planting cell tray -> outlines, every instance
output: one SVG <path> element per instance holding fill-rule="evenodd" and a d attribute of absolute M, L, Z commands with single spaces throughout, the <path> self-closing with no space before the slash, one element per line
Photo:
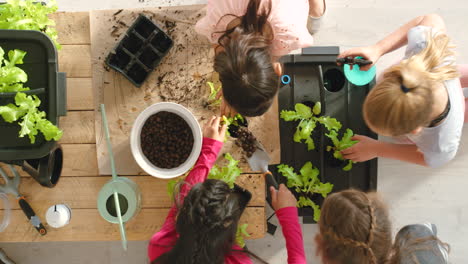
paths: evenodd
<path fill-rule="evenodd" d="M 173 46 L 173 41 L 164 31 L 148 18 L 141 14 L 127 31 L 124 37 L 116 46 L 106 59 L 106 64 L 110 67 L 121 73 L 131 82 L 136 86 L 140 87 L 149 75 L 167 54 Z"/>
<path fill-rule="evenodd" d="M 341 137 L 346 128 L 352 129 L 355 134 L 365 135 L 377 139 L 377 135 L 370 131 L 362 118 L 362 105 L 366 95 L 374 84 L 374 81 L 365 86 L 356 86 L 347 81 L 343 71 L 343 66 L 336 66 L 336 58 L 339 53 L 339 47 L 310 47 L 302 50 L 302 54 L 288 55 L 281 59 L 284 66 L 284 75 L 290 76 L 282 79 L 289 83 L 282 86 L 279 92 L 279 110 L 293 110 L 296 103 L 304 103 L 310 106 L 317 102 L 321 102 L 322 108 L 322 115 L 334 117 L 343 124 L 339 137 Z M 329 182 L 334 185 L 333 192 L 353 188 L 365 191 L 375 190 L 377 185 L 377 158 L 367 162 L 353 164 L 353 170 L 346 172 L 341 169 L 347 164 L 333 158 L 332 152 L 327 152 L 326 147 L 333 144 L 324 134 L 329 132 L 319 124 L 312 135 L 316 146 L 315 150 L 308 151 L 306 144 L 293 142 L 293 136 L 297 127 L 297 122 L 286 122 L 280 118 L 281 163 L 291 165 L 298 172 L 307 161 L 311 161 L 315 167 L 319 168 L 322 182 Z M 313 222 L 313 212 L 311 208 L 300 208 L 299 211 L 305 223 Z M 276 166 L 269 166 L 279 183 L 286 183 L 285 177 L 277 173 Z M 323 203 L 323 198 L 319 195 L 313 195 L 312 200 L 319 204 Z"/>
<path fill-rule="evenodd" d="M 24 92 L 27 94 L 35 94 L 40 98 L 41 102 L 39 109 L 46 112 L 46 117 L 54 124 L 58 126 L 59 116 L 66 116 L 66 82 L 65 73 L 58 72 L 57 59 L 57 53 L 54 45 L 48 36 L 38 31 L 20 30 L 0 30 L 0 45 L 4 50 L 6 55 L 10 50 L 15 49 L 26 51 L 27 53 L 24 59 L 24 64 L 16 65 L 25 71 L 28 76 L 28 82 L 24 85 L 32 90 Z M 0 161 L 5 161 L 35 159 L 44 157 L 57 148 L 57 142 L 53 141 L 46 141 L 40 131 L 36 137 L 36 142 L 32 145 L 28 137 L 18 138 L 20 127 L 17 122 L 9 123 L 0 118 Z M 0 105 L 5 105 L 9 103 L 14 103 L 15 93 L 0 93 Z"/>

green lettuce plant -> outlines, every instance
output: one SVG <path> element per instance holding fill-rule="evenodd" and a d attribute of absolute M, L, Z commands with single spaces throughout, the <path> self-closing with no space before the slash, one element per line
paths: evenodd
<path fill-rule="evenodd" d="M 333 151 L 333 155 L 336 159 L 341 160 L 345 160 L 341 153 L 341 151 L 346 149 L 352 146 L 358 142 L 351 139 L 352 138 L 354 134 L 352 130 L 348 128 L 341 139 L 342 140 L 339 139 L 338 134 L 336 131 L 331 131 L 327 134 L 324 134 L 331 139 L 334 146 L 327 146 L 327 151 Z M 353 163 L 351 160 L 348 160 L 348 164 L 343 168 L 344 171 L 348 171 L 352 169 Z"/>
<path fill-rule="evenodd" d="M 62 136 L 63 132 L 46 119 L 46 113 L 38 109 L 41 103 L 40 99 L 35 95 L 28 95 L 22 92 L 31 90 L 27 87 L 22 86 L 27 80 L 27 74 L 20 68 L 16 67 L 17 64 L 23 64 L 23 59 L 27 53 L 18 49 L 8 51 L 8 60 L 4 58 L 5 52 L 0 46 L 0 93 L 12 93 L 16 92 L 15 99 L 15 104 L 11 103 L 0 107 L 0 115 L 6 122 L 11 123 L 18 121 L 20 128 L 19 137 L 28 136 L 33 145 L 35 142 L 36 136 L 40 130 L 47 141 L 54 140 L 58 141 Z"/>
<path fill-rule="evenodd" d="M 33 30 L 40 31 L 48 35 L 55 44 L 57 49 L 61 49 L 60 45 L 57 41 L 58 36 L 55 27 L 55 22 L 51 19 L 49 19 L 48 15 L 57 11 L 58 7 L 55 0 L 48 1 L 48 3 L 44 5 L 39 1 L 27 0 L 7 0 L 6 3 L 0 5 L 0 29 L 29 30 Z"/>
<path fill-rule="evenodd" d="M 320 217 L 320 207 L 312 201 L 309 197 L 314 194 L 321 194 L 325 199 L 330 192 L 331 192 L 333 188 L 333 184 L 329 183 L 322 183 L 318 177 L 320 173 L 318 168 L 314 167 L 311 162 L 307 162 L 300 170 L 298 175 L 293 168 L 287 165 L 283 164 L 277 166 L 278 172 L 282 174 L 287 180 L 286 186 L 295 190 L 295 192 L 299 194 L 299 199 L 297 205 L 299 207 L 304 207 L 309 206 L 313 208 L 314 212 L 314 220 L 317 221 Z"/>

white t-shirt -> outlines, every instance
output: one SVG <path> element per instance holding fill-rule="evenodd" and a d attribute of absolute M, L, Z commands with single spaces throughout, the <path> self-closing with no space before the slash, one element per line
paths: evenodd
<path fill-rule="evenodd" d="M 438 167 L 443 165 L 454 158 L 457 152 L 464 122 L 464 113 L 465 109 L 464 96 L 460 84 L 460 80 L 457 78 L 443 82 L 447 90 L 451 106 L 450 110 L 447 117 L 440 124 L 435 127 L 426 127 L 419 133 L 415 135 L 408 135 L 407 137 L 416 144 L 420 151 L 423 152 L 426 163 L 431 167 Z M 427 37 L 432 28 L 424 26 L 418 26 L 411 29 L 408 33 L 408 43 L 405 55 L 405 59 L 422 51 L 427 46 Z M 455 63 L 455 58 L 448 56 L 445 63 Z"/>

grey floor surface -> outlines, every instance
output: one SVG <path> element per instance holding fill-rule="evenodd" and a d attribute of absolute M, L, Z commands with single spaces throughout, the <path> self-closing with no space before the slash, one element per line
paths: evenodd
<path fill-rule="evenodd" d="M 468 134 L 465 129 L 459 153 L 455 160 L 445 167 L 434 170 L 385 159 L 379 159 L 378 190 L 383 194 L 390 206 L 395 231 L 407 224 L 428 221 L 437 224 L 441 238 L 452 246 L 451 259 L 453 263 L 468 263 L 468 257 L 465 252 L 468 248 L 468 201 L 466 197 L 468 185 Z M 337 45 L 343 48 L 372 44 L 403 23 L 418 15 L 435 12 L 443 15 L 448 28 L 448 32 L 457 46 L 459 63 L 468 63 L 468 36 L 467 26 L 468 0 L 448 0 L 444 1 L 428 0 L 327 0 L 328 11 L 322 29 L 316 36 L 316 45 Z M 115 264 L 128 263 L 146 263 L 146 241 L 130 242 L 128 251 L 123 254 L 119 242 L 0 243 L 1 247 L 19 264 L 79 264 L 111 263 Z M 175 5 L 204 4 L 206 0 L 146 0 L 142 2 L 135 0 L 103 0 L 99 1 L 85 0 L 78 1 L 70 0 L 58 0 L 60 9 L 68 11 L 78 11 L 98 9 L 129 8 Z M 272 264 L 286 263 L 286 252 L 280 231 L 275 237 L 267 235 L 266 238 L 247 242 L 250 249 Z M 316 225 L 307 225 L 303 227 L 308 263 L 320 263 L 315 256 L 315 246 L 313 240 L 317 229 Z M 382 58 L 378 65 L 379 71 L 398 60 L 403 52 L 399 50 Z"/>

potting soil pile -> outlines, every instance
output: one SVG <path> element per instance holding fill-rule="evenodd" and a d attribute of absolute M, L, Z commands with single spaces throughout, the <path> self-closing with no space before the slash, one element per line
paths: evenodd
<path fill-rule="evenodd" d="M 101 117 L 97 107 L 103 102 L 106 106 L 112 143 L 118 172 L 122 175 L 133 175 L 146 174 L 135 162 L 130 151 L 129 138 L 133 123 L 139 113 L 152 104 L 159 102 L 175 102 L 187 107 L 195 116 L 202 126 L 208 118 L 219 113 L 219 107 L 210 107 L 208 100 L 210 89 L 206 83 L 211 80 L 219 88 L 219 81 L 213 69 L 214 52 L 212 46 L 205 37 L 198 35 L 194 30 L 195 22 L 205 15 L 204 5 L 125 10 L 114 10 L 92 11 L 90 15 L 91 37 L 91 47 L 93 66 L 93 88 L 95 92 L 96 126 L 96 139 L 98 162 L 100 174 L 111 174 L 104 137 L 101 128 Z M 135 87 L 121 74 L 107 67 L 104 62 L 109 53 L 121 39 L 140 13 L 144 14 L 164 30 L 174 40 L 174 45 L 169 54 L 165 57 L 140 88 Z M 276 101 L 268 113 L 261 117 L 249 118 L 249 129 L 264 146 L 266 150 L 270 155 L 272 164 L 279 163 L 280 153 L 278 113 L 278 107 Z M 245 172 L 249 171 L 243 152 L 240 147 L 235 145 L 235 138 L 230 138 L 223 148 L 223 153 L 230 152 L 234 158 L 240 159 Z M 177 162 L 169 166 L 175 166 Z"/>

